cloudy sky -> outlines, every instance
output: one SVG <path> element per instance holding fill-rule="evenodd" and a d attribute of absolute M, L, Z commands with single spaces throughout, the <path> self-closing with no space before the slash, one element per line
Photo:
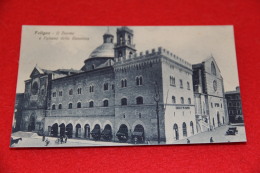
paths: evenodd
<path fill-rule="evenodd" d="M 183 59 L 193 64 L 198 63 L 212 55 L 214 56 L 223 76 L 225 91 L 234 90 L 238 83 L 237 67 L 234 41 L 233 26 L 151 26 L 147 27 L 139 26 L 129 27 L 134 30 L 134 43 L 138 52 L 152 49 L 160 46 L 179 56 Z M 103 40 L 102 36 L 107 31 L 108 27 L 80 26 L 23 26 L 22 33 L 21 49 L 20 56 L 17 92 L 24 92 L 24 81 L 28 79 L 33 69 L 36 65 L 42 68 L 52 70 L 64 68 L 69 69 L 80 69 L 83 65 L 85 60 L 95 48 L 102 44 Z M 109 31 L 116 37 L 116 27 L 109 26 Z M 66 36 L 70 38 L 70 40 L 61 40 L 61 36 Z M 59 37 L 59 40 L 49 40 L 48 37 Z M 81 40 L 72 40 L 71 37 L 84 38 Z M 66 31 L 67 35 L 62 35 L 62 33 Z"/>

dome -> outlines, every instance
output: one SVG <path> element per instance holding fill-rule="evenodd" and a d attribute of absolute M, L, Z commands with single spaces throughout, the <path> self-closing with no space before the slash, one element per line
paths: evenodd
<path fill-rule="evenodd" d="M 114 58 L 114 44 L 112 43 L 103 43 L 102 45 L 98 47 L 93 51 L 92 52 L 89 57 L 90 58 Z"/>
<path fill-rule="evenodd" d="M 113 40 L 114 36 L 109 32 L 109 29 L 103 36 L 103 44 L 98 47 L 93 51 L 92 52 L 90 55 L 88 59 L 95 58 L 114 58 L 115 54 L 114 53 L 114 47 Z"/>

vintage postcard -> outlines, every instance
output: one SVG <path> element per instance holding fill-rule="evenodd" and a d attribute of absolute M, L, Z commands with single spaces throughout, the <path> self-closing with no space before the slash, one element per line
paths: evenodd
<path fill-rule="evenodd" d="M 110 146 L 157 145 L 240 142 L 246 142 L 246 136 L 240 94 L 233 30 L 233 26 L 93 26 L 22 26 L 22 33 L 17 90 L 10 147 L 67 147 Z"/>

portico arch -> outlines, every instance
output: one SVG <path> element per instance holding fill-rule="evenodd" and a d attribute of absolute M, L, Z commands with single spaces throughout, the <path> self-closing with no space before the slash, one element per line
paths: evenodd
<path fill-rule="evenodd" d="M 76 138 L 80 138 L 81 136 L 81 126 L 82 125 L 78 124 L 76 126 L 76 132 L 75 136 Z"/>
<path fill-rule="evenodd" d="M 51 130 L 51 136 L 56 137 L 58 136 L 58 124 L 56 123 L 52 125 Z"/>

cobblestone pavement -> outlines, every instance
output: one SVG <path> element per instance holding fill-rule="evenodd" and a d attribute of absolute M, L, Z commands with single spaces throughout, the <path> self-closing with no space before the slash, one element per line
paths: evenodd
<path fill-rule="evenodd" d="M 132 144 L 126 143 L 118 143 L 114 142 L 98 141 L 87 140 L 77 139 L 69 139 L 68 138 L 67 143 L 57 144 L 55 141 L 58 139 L 54 137 L 46 137 L 45 140 L 47 139 L 51 142 L 47 145 L 49 146 L 45 146 L 46 144 L 46 143 L 42 141 L 42 137 L 40 136 L 38 136 L 36 137 L 22 138 L 22 141 L 18 141 L 20 142 L 17 144 L 13 144 L 12 147 L 74 147 L 74 146 L 77 147 L 96 146 L 128 146 Z M 17 138 L 16 136 L 15 138 Z"/>

